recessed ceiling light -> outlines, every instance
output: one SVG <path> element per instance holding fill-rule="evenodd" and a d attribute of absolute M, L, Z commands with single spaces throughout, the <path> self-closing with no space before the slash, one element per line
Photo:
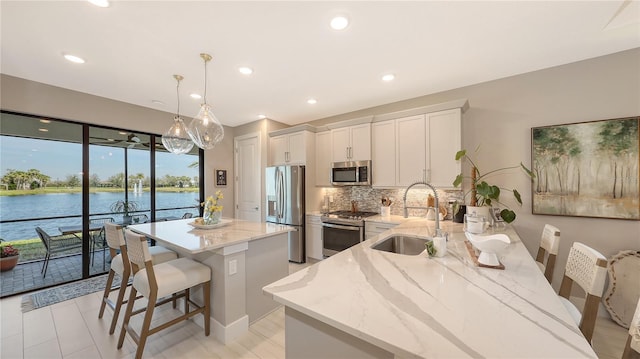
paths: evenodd
<path fill-rule="evenodd" d="M 345 16 L 340 15 L 342 16 L 337 16 L 333 18 L 330 22 L 330 25 L 332 29 L 337 30 L 343 30 L 348 27 L 349 23 L 349 19 Z"/>
<path fill-rule="evenodd" d="M 86 62 L 85 61 L 85 60 L 77 56 L 68 54 L 65 54 L 64 56 L 68 61 L 81 64 Z"/>
<path fill-rule="evenodd" d="M 201 95 L 194 93 L 190 94 L 190 97 L 196 99 L 201 99 L 202 97 Z"/>
<path fill-rule="evenodd" d="M 267 117 L 265 115 L 261 114 L 260 113 L 257 117 L 259 118 L 257 119 L 264 119 Z"/>
<path fill-rule="evenodd" d="M 162 101 L 160 100 L 152 100 L 151 102 L 155 104 L 162 105 L 166 104 Z"/>
<path fill-rule="evenodd" d="M 311 98 L 307 100 L 307 103 L 310 104 L 316 104 L 317 102 L 317 100 L 313 98 Z"/>
<path fill-rule="evenodd" d="M 391 81 L 395 79 L 395 75 L 393 74 L 386 74 L 382 76 L 382 80 L 387 82 Z"/>
<path fill-rule="evenodd" d="M 39 128 L 39 131 L 42 132 L 48 132 L 49 130 L 45 128 Z"/>
<path fill-rule="evenodd" d="M 253 69 L 252 69 L 248 67 L 239 67 L 238 70 L 241 73 L 245 75 L 249 75 L 253 73 Z"/>
<path fill-rule="evenodd" d="M 99 7 L 103 7 L 104 8 L 109 7 L 110 4 L 108 0 L 89 0 L 87 1 L 94 5 Z"/>
<path fill-rule="evenodd" d="M 43 123 L 47 124 L 51 122 L 50 120 L 42 119 L 38 120 L 42 123 Z"/>

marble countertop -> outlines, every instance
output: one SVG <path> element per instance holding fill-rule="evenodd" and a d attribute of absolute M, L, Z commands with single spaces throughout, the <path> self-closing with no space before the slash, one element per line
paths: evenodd
<path fill-rule="evenodd" d="M 451 221 L 441 222 L 442 229 L 450 233 L 447 256 L 440 258 L 429 258 L 425 252 L 415 256 L 407 256 L 370 249 L 371 245 L 393 234 L 431 236 L 434 231 L 434 222 L 422 219 L 407 221 L 377 236 L 271 284 L 262 289 L 280 303 L 402 357 L 470 357 L 593 358 L 597 357 L 565 309 L 515 232 L 509 228 L 502 231 L 510 237 L 512 243 L 501 258 L 506 270 L 475 267 L 464 245 L 462 225 Z"/>
<path fill-rule="evenodd" d="M 225 220 L 230 220 L 229 224 L 213 229 L 198 229 L 188 225 L 195 219 L 189 219 L 158 222 L 131 225 L 126 228 L 149 236 L 155 239 L 170 243 L 193 254 L 230 246 L 236 244 L 242 243 L 296 230 L 295 228 L 289 226 L 271 223 L 259 222 L 253 222 L 241 220 L 222 218 Z"/>

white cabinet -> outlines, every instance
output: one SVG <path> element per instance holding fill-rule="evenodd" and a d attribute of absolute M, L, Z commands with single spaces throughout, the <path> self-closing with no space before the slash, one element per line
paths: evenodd
<path fill-rule="evenodd" d="M 395 186 L 396 182 L 396 120 L 389 120 L 388 121 L 378 122 L 372 124 L 372 155 L 372 184 L 379 186 Z"/>
<path fill-rule="evenodd" d="M 461 108 L 454 109 L 390 120 L 373 124 L 373 144 L 372 148 L 373 186 L 382 187 L 405 187 L 416 181 L 426 181 L 439 188 L 453 188 L 452 182 L 461 170 L 460 162 L 455 160 L 455 153 L 461 149 Z M 394 166 L 392 166 L 389 152 L 395 153 Z M 380 173 L 380 171 L 394 171 L 394 178 L 388 173 Z M 391 122 L 395 126 L 392 130 Z"/>
<path fill-rule="evenodd" d="M 322 186 L 326 187 L 331 186 L 332 143 L 331 131 L 316 132 L 316 142 L 315 151 L 316 167 L 315 182 L 316 186 Z"/>
<path fill-rule="evenodd" d="M 371 124 L 368 123 L 357 125 L 333 129 L 331 130 L 332 142 L 332 156 L 333 162 L 355 161 L 370 160 L 371 158 Z"/>
<path fill-rule="evenodd" d="M 395 223 L 381 222 L 377 222 L 365 221 L 365 241 L 371 238 L 398 225 Z"/>
<path fill-rule="evenodd" d="M 311 134 L 307 131 L 301 131 L 292 133 L 276 136 L 270 138 L 269 165 L 299 164 L 303 166 L 306 162 L 307 148 L 307 138 Z"/>
<path fill-rule="evenodd" d="M 306 237 L 305 241 L 306 249 L 306 256 L 313 259 L 322 260 L 323 258 L 322 250 L 323 246 L 322 241 L 322 225 L 320 215 L 316 215 L 306 214 Z"/>

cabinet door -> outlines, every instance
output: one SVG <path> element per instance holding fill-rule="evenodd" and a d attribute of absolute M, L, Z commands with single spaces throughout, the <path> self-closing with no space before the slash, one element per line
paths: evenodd
<path fill-rule="evenodd" d="M 454 109 L 435 113 L 427 114 L 427 121 L 429 128 L 429 146 L 428 150 L 430 161 L 429 177 L 428 181 L 438 188 L 453 188 L 453 182 L 458 174 L 461 172 L 461 162 L 455 160 L 455 155 L 461 148 L 461 109 Z"/>
<path fill-rule="evenodd" d="M 322 228 L 320 218 L 319 216 L 313 216 L 307 215 L 306 230 L 306 256 L 312 258 L 316 259 L 321 260 L 323 259 L 322 248 L 323 247 L 322 240 Z"/>
<path fill-rule="evenodd" d="M 288 164 L 299 164 L 303 165 L 306 164 L 306 143 L 305 132 L 301 131 L 301 132 L 289 134 L 288 137 Z"/>
<path fill-rule="evenodd" d="M 282 165 L 286 163 L 287 157 L 286 153 L 288 150 L 287 136 L 285 135 L 270 137 L 269 161 L 270 165 Z"/>
<path fill-rule="evenodd" d="M 396 184 L 399 186 L 407 186 L 414 182 L 424 180 L 426 169 L 426 127 L 424 115 L 418 115 L 396 120 L 397 158 L 397 170 Z"/>
<path fill-rule="evenodd" d="M 350 160 L 356 161 L 369 160 L 371 159 L 371 124 L 368 123 L 360 125 L 354 126 L 351 127 Z"/>
<path fill-rule="evenodd" d="M 341 162 L 348 161 L 348 155 L 350 144 L 350 132 L 348 127 L 339 128 L 331 130 L 332 142 L 332 156 L 333 162 Z"/>
<path fill-rule="evenodd" d="M 380 122 L 372 124 L 372 186 L 388 187 L 396 185 L 396 147 L 395 124 L 395 120 Z"/>
<path fill-rule="evenodd" d="M 322 132 L 316 133 L 316 146 L 315 150 L 316 162 L 316 186 L 331 186 L 331 165 L 332 159 L 331 134 L 330 130 Z"/>

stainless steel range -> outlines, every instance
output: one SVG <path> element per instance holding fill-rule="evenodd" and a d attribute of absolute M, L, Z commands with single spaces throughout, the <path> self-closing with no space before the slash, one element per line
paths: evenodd
<path fill-rule="evenodd" d="M 359 211 L 355 212 L 344 210 L 346 211 L 336 211 L 321 215 L 322 227 L 323 256 L 328 257 L 363 241 L 364 239 L 364 218 L 379 214 L 376 212 Z"/>

